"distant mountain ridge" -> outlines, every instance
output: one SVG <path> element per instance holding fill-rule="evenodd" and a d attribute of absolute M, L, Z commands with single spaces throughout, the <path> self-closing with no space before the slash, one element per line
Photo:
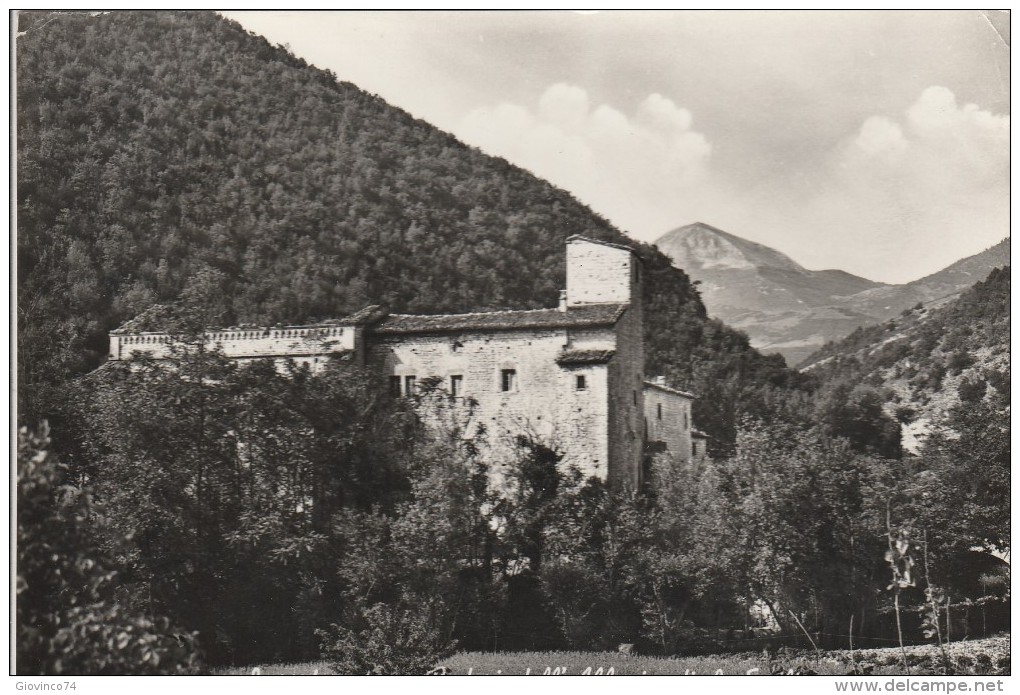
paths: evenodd
<path fill-rule="evenodd" d="M 1009 239 L 1005 240 L 988 250 L 960 261 L 938 272 L 904 285 L 891 285 L 862 278 L 841 270 L 808 270 L 778 250 L 741 238 L 700 221 L 673 230 L 657 240 L 656 245 L 694 280 L 700 282 L 702 297 L 710 313 L 731 325 L 748 333 L 754 346 L 764 351 L 781 353 L 794 366 L 826 343 L 841 338 L 861 326 L 876 323 L 895 315 L 905 308 L 957 293 L 987 275 L 990 270 L 1009 263 Z"/>
<path fill-rule="evenodd" d="M 882 318 L 894 316 L 905 308 L 918 302 L 925 303 L 956 294 L 986 277 L 992 268 L 1010 265 L 1010 239 L 1006 238 L 982 252 L 960 260 L 941 270 L 904 285 L 890 285 L 864 292 L 851 298 L 853 309 Z"/>

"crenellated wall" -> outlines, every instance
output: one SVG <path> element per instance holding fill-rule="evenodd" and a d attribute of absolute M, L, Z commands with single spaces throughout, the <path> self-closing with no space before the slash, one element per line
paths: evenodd
<path fill-rule="evenodd" d="M 335 353 L 352 352 L 356 350 L 356 327 L 324 324 L 316 326 L 296 326 L 275 328 L 243 327 L 205 332 L 207 346 L 221 348 L 225 356 L 238 359 L 271 357 L 275 358 L 323 356 Z M 128 359 L 135 351 L 157 359 L 168 357 L 176 337 L 164 333 L 111 334 L 109 360 Z"/>

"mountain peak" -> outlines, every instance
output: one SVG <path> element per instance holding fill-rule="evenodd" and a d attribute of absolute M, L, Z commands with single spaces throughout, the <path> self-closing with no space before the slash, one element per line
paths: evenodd
<path fill-rule="evenodd" d="M 683 269 L 723 268 L 752 270 L 762 268 L 773 268 L 796 273 L 808 273 L 804 268 L 784 254 L 769 247 L 731 234 L 706 223 L 698 221 L 675 229 L 662 236 L 656 243 L 662 251 L 668 255 Z"/>
<path fill-rule="evenodd" d="M 832 337 L 840 337 L 870 318 L 858 312 L 841 309 L 846 297 L 882 286 L 869 280 L 838 270 L 809 271 L 784 254 L 765 245 L 747 240 L 702 222 L 697 222 L 672 230 L 657 241 L 658 247 L 693 279 L 701 282 L 702 296 L 710 313 L 747 332 L 756 348 L 783 353 L 789 363 L 797 362 Z"/>

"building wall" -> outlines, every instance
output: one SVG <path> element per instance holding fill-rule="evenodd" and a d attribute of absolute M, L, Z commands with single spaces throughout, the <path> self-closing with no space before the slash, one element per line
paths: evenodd
<path fill-rule="evenodd" d="M 575 306 L 580 304 L 619 303 L 631 302 L 633 282 L 640 261 L 632 251 L 624 247 L 594 242 L 578 237 L 570 237 L 566 243 L 567 277 L 566 300 L 567 306 Z"/>
<path fill-rule="evenodd" d="M 647 439 L 649 443 L 662 442 L 670 454 L 679 459 L 690 460 L 692 455 L 691 418 L 691 399 L 669 390 L 662 389 L 650 384 L 645 385 L 644 415 L 647 426 Z"/>
<path fill-rule="evenodd" d="M 642 482 L 644 390 L 643 385 L 644 362 L 643 329 L 639 310 L 632 304 L 617 324 L 617 339 L 616 354 L 610 364 L 609 436 L 610 456 L 615 468 L 608 473 L 611 486 L 639 488 Z"/>
<path fill-rule="evenodd" d="M 708 438 L 704 436 L 692 436 L 691 441 L 691 460 L 695 463 L 702 463 L 708 459 Z"/>
<path fill-rule="evenodd" d="M 461 401 L 461 423 L 468 433 L 476 432 L 478 425 L 484 426 L 488 446 L 496 461 L 505 465 L 517 457 L 514 442 L 519 435 L 530 435 L 540 442 L 564 453 L 563 465 L 574 464 L 587 476 L 606 478 L 608 462 L 608 382 L 605 365 L 559 366 L 555 359 L 571 341 L 566 330 L 518 330 L 432 335 L 390 335 L 372 337 L 366 349 L 367 366 L 389 384 L 392 376 L 400 377 L 401 391 L 406 391 L 406 377 L 413 376 L 418 386 L 428 377 L 436 377 L 444 390 L 450 391 L 452 376 L 461 375 L 462 398 L 472 398 L 473 407 Z M 515 389 L 509 392 L 502 391 L 502 372 L 505 368 L 515 370 Z M 576 389 L 578 375 L 585 375 L 585 390 Z M 612 331 L 606 330 L 601 340 L 611 340 Z M 465 417 L 473 409 L 470 422 Z"/>
<path fill-rule="evenodd" d="M 599 243 L 572 236 L 567 242 L 567 278 L 566 307 L 600 303 L 629 303 L 628 307 L 615 328 L 615 356 L 609 365 L 609 457 L 613 463 L 608 475 L 609 484 L 618 487 L 640 487 L 642 481 L 644 391 L 643 387 L 645 367 L 641 261 L 629 248 Z"/>
<path fill-rule="evenodd" d="M 205 334 L 209 346 L 220 346 L 225 356 L 238 359 L 266 357 L 276 357 L 282 359 L 293 356 L 296 361 L 306 361 L 313 356 L 355 350 L 355 327 L 349 326 L 302 327 L 233 329 L 225 331 L 210 331 Z M 165 333 L 144 333 L 127 335 L 111 335 L 109 360 L 127 359 L 136 351 L 158 359 L 168 357 L 173 338 Z"/>

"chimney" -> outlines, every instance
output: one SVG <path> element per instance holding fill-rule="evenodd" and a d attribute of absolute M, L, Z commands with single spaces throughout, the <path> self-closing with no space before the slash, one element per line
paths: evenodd
<path fill-rule="evenodd" d="M 652 383 L 658 386 L 666 387 L 666 380 L 665 376 L 657 376 L 652 379 Z"/>
<path fill-rule="evenodd" d="M 562 312 L 567 312 L 567 290 L 563 289 L 565 290 L 560 290 L 559 300 L 559 304 L 558 309 Z"/>

